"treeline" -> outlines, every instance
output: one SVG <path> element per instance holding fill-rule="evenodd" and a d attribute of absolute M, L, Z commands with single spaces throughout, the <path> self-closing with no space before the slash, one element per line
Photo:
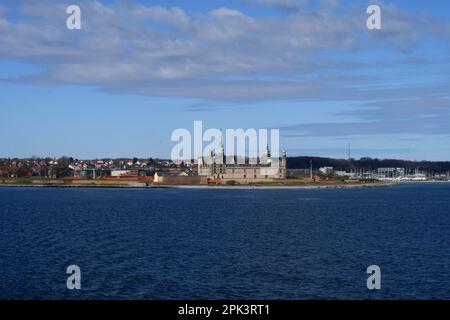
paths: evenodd
<path fill-rule="evenodd" d="M 308 169 L 312 159 L 313 168 L 317 169 L 321 167 L 332 167 L 338 171 L 345 171 L 350 172 L 356 170 L 364 170 L 366 171 L 389 167 L 398 168 L 405 168 L 410 170 L 414 170 L 417 168 L 421 171 L 445 174 L 450 170 L 450 161 L 415 161 L 388 159 L 362 158 L 358 160 L 354 159 L 338 159 L 318 157 L 288 157 L 287 162 L 288 169 Z"/>

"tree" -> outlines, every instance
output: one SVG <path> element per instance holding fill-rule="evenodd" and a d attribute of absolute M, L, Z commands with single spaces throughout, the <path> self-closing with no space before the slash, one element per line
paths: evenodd
<path fill-rule="evenodd" d="M 70 176 L 72 175 L 72 171 L 69 167 L 70 163 L 70 158 L 66 157 L 60 157 L 62 158 L 58 159 L 58 164 L 54 166 L 54 172 L 57 178 L 60 178 Z"/>

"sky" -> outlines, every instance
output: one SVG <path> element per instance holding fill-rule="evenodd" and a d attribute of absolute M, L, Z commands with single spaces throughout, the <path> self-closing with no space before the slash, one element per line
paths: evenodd
<path fill-rule="evenodd" d="M 67 156 L 83 159 L 113 157 L 168 157 L 175 144 L 169 137 L 176 128 L 193 129 L 193 121 L 201 120 L 205 129 L 280 128 L 281 144 L 291 156 L 318 156 L 346 158 L 349 144 L 353 158 L 368 157 L 419 160 L 450 160 L 450 2 L 443 0 L 352 1 L 346 0 L 198 0 L 188 1 L 88 0 L 71 1 L 31 0 L 13 1 L 0 0 L 0 157 Z M 381 30 L 368 30 L 366 7 L 375 3 L 381 7 Z M 81 9 L 81 30 L 68 30 L 66 7 L 76 3 Z"/>

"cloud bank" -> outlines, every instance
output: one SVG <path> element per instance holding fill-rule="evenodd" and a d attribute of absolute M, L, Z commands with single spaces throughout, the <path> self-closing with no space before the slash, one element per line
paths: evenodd
<path fill-rule="evenodd" d="M 437 62 L 432 59 L 421 59 L 416 53 L 430 37 L 445 47 L 450 39 L 450 23 L 428 15 L 414 16 L 392 4 L 382 4 L 382 30 L 373 32 L 366 29 L 366 3 L 343 5 L 339 1 L 275 0 L 244 0 L 243 3 L 282 9 L 280 14 L 254 16 L 234 8 L 220 7 L 207 11 L 190 11 L 184 8 L 159 5 L 149 6 L 133 1 L 118 1 L 109 5 L 98 1 L 77 1 L 82 10 L 82 27 L 80 31 L 67 30 L 65 9 L 71 2 L 45 1 L 21 1 L 16 6 L 3 1 L 0 7 L 0 59 L 18 61 L 42 66 L 42 72 L 24 77 L 3 80 L 46 85 L 67 84 L 93 86 L 104 92 L 116 94 L 135 94 L 148 96 L 193 98 L 214 101 L 268 101 L 284 100 L 307 101 L 350 101 L 359 103 L 359 108 L 351 115 L 362 122 L 358 124 L 341 122 L 333 124 L 338 134 L 370 133 L 388 125 L 390 132 L 412 132 L 418 119 L 433 133 L 448 133 L 443 121 L 448 121 L 448 81 L 436 76 L 436 80 L 425 84 L 404 82 L 408 72 L 396 82 L 394 70 L 403 71 L 421 64 L 433 66 Z M 302 134 L 323 135 L 330 123 L 306 125 L 294 125 L 288 128 Z M 421 104 L 413 110 L 410 124 L 402 122 L 405 110 Z M 390 110 L 389 121 L 378 118 Z M 386 70 L 386 77 L 379 71 Z M 424 104 L 432 109 L 423 109 Z"/>

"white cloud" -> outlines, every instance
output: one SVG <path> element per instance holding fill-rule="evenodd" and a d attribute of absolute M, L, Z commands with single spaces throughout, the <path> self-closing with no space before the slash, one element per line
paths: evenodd
<path fill-rule="evenodd" d="M 0 10 L 0 37 L 0 58 L 11 59 L 38 64 L 46 68 L 46 72 L 20 80 L 38 83 L 59 83 L 92 85 L 108 92 L 133 93 L 160 96 L 183 96 L 212 99 L 309 99 L 313 96 L 337 96 L 343 79 L 355 76 L 354 72 L 364 68 L 364 63 L 356 63 L 332 56 L 370 51 L 380 47 L 393 48 L 405 53 L 419 40 L 418 27 L 408 14 L 391 5 L 383 10 L 384 28 L 383 32 L 369 34 L 365 28 L 365 9 L 360 5 L 343 8 L 334 1 L 322 1 L 320 8 L 314 11 L 300 10 L 273 17 L 252 17 L 247 13 L 223 7 L 204 13 L 192 13 L 178 7 L 148 6 L 133 2 L 118 2 L 109 6 L 98 1 L 79 1 L 82 11 L 82 31 L 70 31 L 65 28 L 65 3 L 48 1 L 28 2 L 21 3 L 18 19 L 12 19 L 5 10 Z M 309 1 L 280 0 L 253 0 L 271 5 L 288 6 L 304 5 Z M 336 73 L 340 71 L 335 81 L 327 80 Z M 422 25 L 430 25 L 422 19 Z"/>
<path fill-rule="evenodd" d="M 244 16 L 240 11 L 231 9 L 224 7 L 222 7 L 211 11 L 210 14 L 213 16 L 222 18 L 223 17 L 242 17 Z"/>

